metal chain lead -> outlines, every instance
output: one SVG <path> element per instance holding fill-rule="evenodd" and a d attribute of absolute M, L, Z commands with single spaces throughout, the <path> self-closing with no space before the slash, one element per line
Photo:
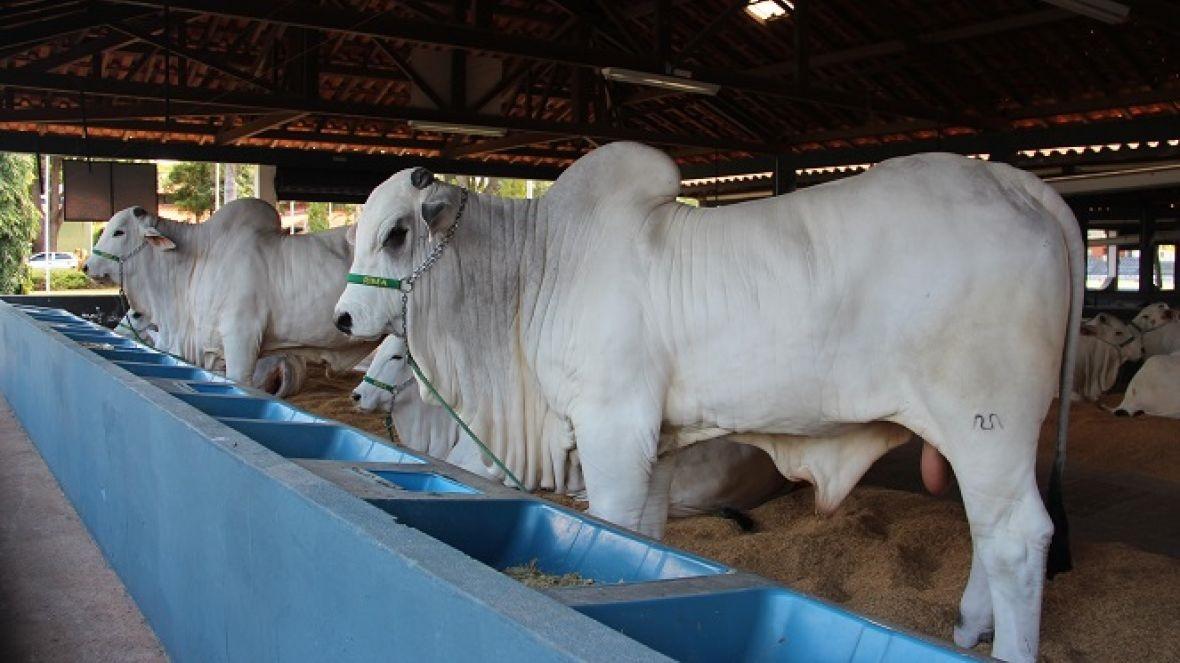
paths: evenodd
<path fill-rule="evenodd" d="M 407 318 L 408 308 L 408 297 L 416 282 L 442 257 L 443 253 L 455 235 L 464 214 L 468 199 L 468 190 L 460 187 L 460 204 L 454 221 L 420 265 L 413 270 L 409 276 L 401 280 L 401 328 L 400 333 L 394 332 L 395 336 L 406 340 L 408 345 Z"/>

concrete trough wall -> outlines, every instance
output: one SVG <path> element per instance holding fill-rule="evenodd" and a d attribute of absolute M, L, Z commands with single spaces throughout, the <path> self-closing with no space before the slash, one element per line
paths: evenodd
<path fill-rule="evenodd" d="M 0 387 L 103 552 L 174 659 L 198 661 L 334 660 L 666 660 L 657 650 L 683 660 L 958 660 L 968 654 L 868 621 L 847 611 L 492 483 L 137 346 L 61 311 L 0 305 Z M 594 586 L 540 591 L 529 589 L 497 571 L 532 561 L 549 574 L 573 572 L 596 581 Z"/>

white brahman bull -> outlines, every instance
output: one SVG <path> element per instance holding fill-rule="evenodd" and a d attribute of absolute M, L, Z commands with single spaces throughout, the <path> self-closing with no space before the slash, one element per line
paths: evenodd
<path fill-rule="evenodd" d="M 479 449 L 442 408 L 419 398 L 417 383 L 405 358 L 405 341 L 391 334 L 379 345 L 369 370 L 351 395 L 358 409 L 365 412 L 388 411 L 403 444 L 489 479 L 504 480 L 504 474 L 485 458 Z M 758 506 L 783 490 L 786 482 L 767 455 L 758 449 L 719 438 L 694 445 L 677 453 L 670 494 L 669 515 L 680 517 L 718 512 L 726 509 L 745 510 Z M 553 453 L 563 455 L 564 476 L 545 476 L 538 464 L 508 468 L 527 486 L 583 498 L 585 492 L 581 470 L 575 450 L 568 443 Z"/>
<path fill-rule="evenodd" d="M 1120 367 L 1125 363 L 1142 360 L 1144 354 L 1143 345 L 1139 335 L 1128 325 L 1112 315 L 1101 313 L 1082 325 L 1076 353 L 1074 377 L 1074 397 L 1095 402 L 1115 384 Z"/>
<path fill-rule="evenodd" d="M 1131 380 L 1121 403 L 1114 411 L 1117 416 L 1134 416 L 1145 414 L 1173 418 L 1180 418 L 1180 352 L 1164 355 L 1150 356 Z"/>
<path fill-rule="evenodd" d="M 1158 302 L 1145 307 L 1133 318 L 1131 323 L 1141 336 L 1145 354 L 1149 357 L 1157 355 L 1168 354 L 1180 351 L 1180 315 L 1166 303 Z"/>
<path fill-rule="evenodd" d="M 727 435 L 766 450 L 786 477 L 813 482 L 820 510 L 833 510 L 877 458 L 915 433 L 941 452 L 955 470 L 972 530 L 974 557 L 955 632 L 956 643 L 970 647 L 995 628 L 993 655 L 1015 662 L 1036 658 L 1046 552 L 1062 568 L 1069 564 L 1064 537 L 1058 538 L 1037 489 L 1035 467 L 1038 432 L 1054 395 L 1069 399 L 1083 297 L 1084 247 L 1075 218 L 1058 195 L 1034 176 L 1006 165 L 938 153 L 887 160 L 862 175 L 777 197 L 720 208 L 695 208 L 675 202 L 681 182 L 677 167 L 662 151 L 623 141 L 597 149 L 571 165 L 541 200 L 507 200 L 465 192 L 420 168 L 401 171 L 373 190 L 356 230 L 352 281 L 336 305 L 337 327 L 363 339 L 406 330 L 412 355 L 435 385 L 498 455 L 541 443 L 543 413 L 553 412 L 573 430 L 593 514 L 659 536 L 667 514 L 670 467 L 656 460 L 672 448 Z M 1049 503 L 1063 535 L 1060 480 L 1069 407 L 1062 407 Z"/>
<path fill-rule="evenodd" d="M 237 382 L 250 384 L 259 355 L 280 353 L 328 363 L 334 371 L 348 370 L 376 346 L 376 342 L 350 338 L 332 327 L 332 305 L 342 291 L 351 255 L 344 228 L 320 233 L 292 236 L 282 233 L 277 213 L 268 203 L 255 199 L 239 199 L 226 204 L 204 224 L 186 224 L 159 218 L 138 207 L 121 210 L 108 223 L 83 269 L 92 277 L 110 279 L 122 285 L 132 308 L 149 317 L 161 329 L 156 347 L 208 368 L 224 356 L 226 375 Z"/>

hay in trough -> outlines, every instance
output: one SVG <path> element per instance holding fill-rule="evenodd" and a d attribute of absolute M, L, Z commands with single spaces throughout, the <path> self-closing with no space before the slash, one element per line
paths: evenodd
<path fill-rule="evenodd" d="M 554 588 L 587 586 L 595 583 L 592 579 L 584 578 L 579 573 L 553 574 L 546 573 L 537 568 L 537 560 L 533 559 L 527 564 L 509 567 L 503 570 L 504 574 L 531 588 Z"/>
<path fill-rule="evenodd" d="M 79 345 L 84 348 L 95 350 L 114 350 L 115 346 L 109 343 L 95 342 L 80 342 Z"/>

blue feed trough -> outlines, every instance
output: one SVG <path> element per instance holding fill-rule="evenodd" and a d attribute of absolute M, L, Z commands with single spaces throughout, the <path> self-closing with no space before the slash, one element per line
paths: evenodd
<path fill-rule="evenodd" d="M 447 494 L 467 494 L 472 495 L 481 493 L 476 489 L 439 474 L 430 472 L 416 472 L 385 470 L 371 470 L 371 473 L 403 490 L 413 492 Z"/>
<path fill-rule="evenodd" d="M 882 662 L 967 660 L 972 654 L 873 622 L 855 613 L 489 481 L 299 408 L 111 333 L 62 311 L 0 305 L 0 386 L 106 556 L 175 660 L 573 660 L 796 661 Z M 537 591 L 527 588 L 499 572 L 522 564 L 556 576 L 574 574 L 591 585 Z"/>
<path fill-rule="evenodd" d="M 608 584 L 645 582 L 723 574 L 732 571 L 723 565 L 640 537 L 630 532 L 587 518 L 580 514 L 532 499 L 508 500 L 481 499 L 461 502 L 430 500 L 382 500 L 373 502 L 401 523 L 422 531 L 497 570 L 534 563 L 541 572 L 554 575 L 576 574 L 585 579 Z"/>
<path fill-rule="evenodd" d="M 677 660 L 695 662 L 739 660 L 746 661 L 825 661 L 889 663 L 946 660 L 948 654 L 940 647 L 857 616 L 835 606 L 784 588 L 757 588 L 671 598 L 655 598 L 625 602 L 575 605 L 575 609 Z"/>

